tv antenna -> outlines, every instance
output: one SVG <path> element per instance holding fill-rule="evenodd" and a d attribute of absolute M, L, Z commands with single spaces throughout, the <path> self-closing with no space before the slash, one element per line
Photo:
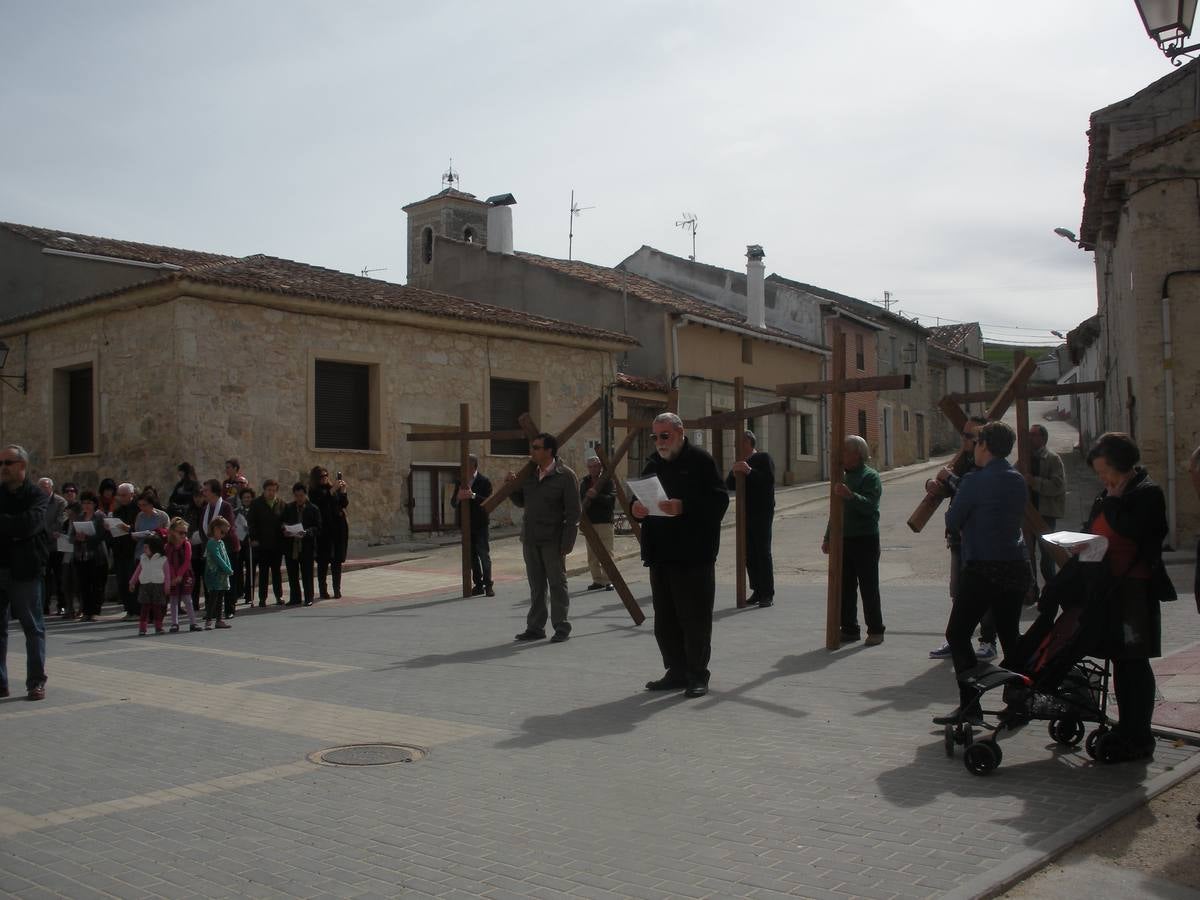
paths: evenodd
<path fill-rule="evenodd" d="M 448 169 L 441 175 L 441 182 L 443 189 L 450 188 L 456 190 L 460 182 L 460 175 L 453 169 L 452 156 L 449 161 Z"/>
<path fill-rule="evenodd" d="M 568 260 L 572 260 L 573 244 L 573 230 L 574 220 L 584 211 L 596 208 L 595 206 L 580 207 L 575 200 L 575 193 L 573 189 L 571 193 L 569 235 Z"/>
<path fill-rule="evenodd" d="M 690 231 L 692 240 L 692 253 L 688 258 L 694 262 L 696 258 L 696 234 L 698 227 L 698 219 L 695 213 L 681 213 L 682 218 L 675 222 L 676 227 L 680 227 Z"/>
<path fill-rule="evenodd" d="M 361 272 L 361 277 L 366 278 L 370 276 L 370 273 L 385 271 L 387 271 L 387 267 L 379 268 L 369 268 L 364 266 Z"/>
<path fill-rule="evenodd" d="M 890 312 L 890 309 L 892 305 L 898 302 L 892 299 L 891 291 L 883 291 L 883 297 L 882 304 L 885 310 Z"/>

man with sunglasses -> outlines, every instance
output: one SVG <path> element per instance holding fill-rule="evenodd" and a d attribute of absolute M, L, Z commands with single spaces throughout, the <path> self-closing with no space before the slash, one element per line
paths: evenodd
<path fill-rule="evenodd" d="M 654 418 L 653 433 L 656 449 L 642 472 L 642 477 L 657 476 L 668 498 L 660 503 L 655 515 L 640 501 L 633 503 L 632 514 L 642 522 L 641 556 L 649 570 L 655 619 L 654 631 L 666 671 L 661 678 L 646 683 L 646 689 L 654 691 L 683 689 L 688 698 L 707 694 L 715 587 L 715 563 L 719 550 L 721 521 L 729 504 L 728 491 L 712 456 L 687 442 L 679 416 L 666 412 Z"/>
<path fill-rule="evenodd" d="M 19 620 L 25 635 L 27 676 L 26 680 L 27 700 L 36 701 L 45 699 L 45 632 L 42 608 L 43 571 L 46 563 L 47 549 L 44 538 L 46 510 L 49 497 L 28 478 L 28 454 L 24 448 L 11 444 L 0 450 L 0 698 L 9 696 L 7 661 L 8 625 L 10 617 Z"/>
<path fill-rule="evenodd" d="M 926 491 L 935 492 L 940 487 L 948 491 L 952 499 L 956 493 L 962 477 L 975 469 L 974 453 L 979 434 L 988 421 L 985 417 L 976 415 L 969 418 L 963 432 L 961 449 L 967 459 L 966 466 L 960 476 L 947 466 L 940 469 L 935 479 L 926 482 Z M 961 533 L 946 527 L 946 543 L 950 551 L 950 568 L 949 593 L 952 606 L 958 595 L 962 569 Z M 989 608 L 980 625 L 980 638 L 976 656 L 982 661 L 992 660 L 996 655 L 996 631 L 994 615 Z M 948 640 L 929 653 L 930 659 L 945 659 L 951 657 L 951 648 Z"/>
<path fill-rule="evenodd" d="M 570 638 L 571 625 L 568 620 L 569 604 L 565 559 L 575 544 L 581 510 L 578 483 L 574 472 L 557 458 L 558 442 L 552 434 L 541 433 L 530 442 L 530 458 L 536 470 L 511 496 L 512 503 L 525 511 L 522 526 L 523 552 L 531 594 L 531 603 L 526 630 L 514 637 L 518 641 L 543 640 L 548 617 L 554 628 L 552 642 L 561 644 Z M 547 584 L 550 592 L 550 607 L 548 612 L 546 598 Z M 505 481 L 515 481 L 515 474 L 509 471 Z"/>

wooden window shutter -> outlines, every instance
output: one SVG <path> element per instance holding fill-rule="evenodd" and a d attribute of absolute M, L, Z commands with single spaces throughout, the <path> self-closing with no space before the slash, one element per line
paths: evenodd
<path fill-rule="evenodd" d="M 317 360 L 315 366 L 315 442 L 317 447 L 341 449 L 370 449 L 370 366 L 359 364 Z"/>
<path fill-rule="evenodd" d="M 93 370 L 91 366 L 67 372 L 68 413 L 67 430 L 67 454 L 81 454 L 94 452 L 93 439 Z"/>
<path fill-rule="evenodd" d="M 530 391 L 528 382 L 492 378 L 491 382 L 490 417 L 490 429 L 494 431 L 519 429 L 518 416 L 529 411 Z M 501 455 L 520 455 L 527 454 L 529 449 L 529 441 L 524 439 L 513 440 L 493 440 L 491 453 Z"/>

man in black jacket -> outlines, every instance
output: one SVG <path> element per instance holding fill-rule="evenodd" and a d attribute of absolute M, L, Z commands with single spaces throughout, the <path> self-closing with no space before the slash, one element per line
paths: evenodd
<path fill-rule="evenodd" d="M 726 481 L 727 487 L 732 490 L 736 484 L 735 475 L 739 472 L 745 476 L 746 514 L 746 568 L 752 593 L 746 602 L 766 609 L 774 604 L 774 587 L 772 551 L 772 528 L 775 504 L 775 468 L 772 458 L 764 451 L 757 451 L 755 434 L 748 430 L 743 433 L 751 454 L 746 459 L 735 463 Z"/>
<path fill-rule="evenodd" d="M 653 436 L 657 449 L 642 472 L 643 477 L 657 476 L 668 499 L 660 502 L 654 514 L 640 501 L 633 503 L 633 515 L 642 521 L 642 560 L 649 567 L 655 618 L 654 629 L 666 672 L 664 676 L 645 685 L 649 691 L 685 688 L 685 696 L 698 697 L 707 693 L 715 587 L 715 562 L 719 551 L 720 524 L 728 506 L 729 496 L 712 456 L 687 442 L 679 416 L 665 412 L 654 419 Z"/>
<path fill-rule="evenodd" d="M 285 539 L 285 559 L 289 588 L 289 601 L 287 606 L 313 606 L 314 576 L 315 540 L 322 527 L 320 512 L 314 503 L 309 502 L 307 489 L 303 482 L 296 482 L 293 487 L 294 501 L 285 505 L 282 516 Z M 288 534 L 285 528 L 289 526 L 301 526 L 296 534 Z"/>
<path fill-rule="evenodd" d="M 42 608 L 42 578 L 47 556 L 47 546 L 43 537 L 48 496 L 28 479 L 28 453 L 19 445 L 7 445 L 0 453 L 0 698 L 9 696 L 7 663 L 8 625 L 11 616 L 20 622 L 25 635 L 27 676 L 26 681 L 27 699 L 34 701 L 45 699 L 45 632 Z"/>
<path fill-rule="evenodd" d="M 492 578 L 489 539 L 489 515 L 482 505 L 493 492 L 491 481 L 478 471 L 478 458 L 472 454 L 468 456 L 471 473 L 466 488 L 456 482 L 457 489 L 451 500 L 451 506 L 457 510 L 462 501 L 469 501 L 470 517 L 470 542 L 473 583 L 472 596 L 485 595 L 489 597 L 495 596 Z"/>
<path fill-rule="evenodd" d="M 584 512 L 604 547 L 612 554 L 614 537 L 613 522 L 616 496 L 612 480 L 608 479 L 600 486 L 602 466 L 598 456 L 592 456 L 587 461 L 588 474 L 580 483 L 581 504 L 585 506 Z M 590 544 L 587 545 L 588 563 L 592 581 L 586 590 L 614 590 L 612 584 Z"/>

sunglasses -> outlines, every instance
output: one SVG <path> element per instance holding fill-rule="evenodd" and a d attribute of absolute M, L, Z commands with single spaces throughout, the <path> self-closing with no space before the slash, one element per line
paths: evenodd
<path fill-rule="evenodd" d="M 0 467 L 6 467 L 18 464 L 23 461 L 16 459 L 0 459 Z"/>
<path fill-rule="evenodd" d="M 672 432 L 665 432 L 659 433 L 655 432 L 657 433 L 653 433 L 653 438 L 656 440 L 666 441 L 672 439 Z"/>

